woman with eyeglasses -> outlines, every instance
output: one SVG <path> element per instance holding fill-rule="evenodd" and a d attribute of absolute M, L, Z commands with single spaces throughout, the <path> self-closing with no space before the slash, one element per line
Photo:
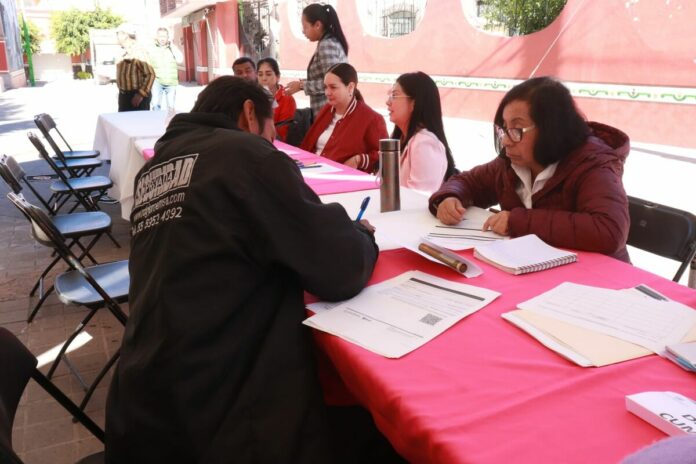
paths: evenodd
<path fill-rule="evenodd" d="M 378 160 L 379 140 L 387 137 L 386 123 L 383 117 L 368 106 L 357 88 L 358 76 L 354 67 L 347 63 L 339 63 L 328 70 L 324 78 L 325 92 L 328 102 L 321 110 L 299 147 L 332 160 L 366 172 L 372 172 Z"/>
<path fill-rule="evenodd" d="M 391 138 L 401 140 L 402 151 L 400 161 L 400 185 L 414 189 L 431 193 L 439 188 L 444 181 L 455 172 L 455 166 L 447 140 L 444 132 L 439 92 L 435 83 L 428 75 L 422 72 L 405 73 L 399 77 L 390 92 L 386 103 L 390 119 L 395 125 Z"/>
<path fill-rule="evenodd" d="M 528 80 L 512 88 L 502 99 L 494 117 L 494 135 L 499 158 L 455 176 L 430 197 L 430 210 L 444 224 L 453 225 L 465 218 L 466 208 L 472 205 L 485 208 L 499 204 L 502 210 L 488 219 L 483 227 L 500 234 L 515 237 L 533 233 L 552 246 L 603 253 L 629 262 L 626 244 L 629 227 L 628 203 L 622 182 L 623 166 L 629 151 L 629 137 L 619 130 L 597 122 L 587 122 L 579 112 L 567 88 L 555 79 L 541 77 Z"/>

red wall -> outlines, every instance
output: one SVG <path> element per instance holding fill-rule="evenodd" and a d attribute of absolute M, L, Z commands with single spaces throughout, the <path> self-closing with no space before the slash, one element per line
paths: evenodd
<path fill-rule="evenodd" d="M 570 82 L 696 87 L 696 2 L 683 0 L 628 2 L 624 0 L 570 0 L 557 19 L 544 30 L 522 37 L 501 37 L 477 30 L 469 23 L 458 0 L 429 0 L 422 20 L 413 33 L 394 40 L 364 34 L 358 14 L 359 2 L 339 1 L 337 7 L 350 47 L 349 60 L 361 72 L 400 73 L 419 70 L 435 75 L 521 79 L 536 75 L 553 75 Z M 634 140 L 695 147 L 696 141 L 686 121 L 696 121 L 696 105 L 688 105 L 579 98 L 578 103 L 589 118 L 622 127 Z M 446 115 L 489 120 L 502 96 L 501 92 L 442 88 L 441 93 Z M 304 70 L 316 44 L 294 36 L 288 24 L 283 23 L 281 35 L 282 69 Z M 369 103 L 381 108 L 388 85 L 361 84 Z M 282 22 L 288 22 L 287 3 L 280 4 Z"/>

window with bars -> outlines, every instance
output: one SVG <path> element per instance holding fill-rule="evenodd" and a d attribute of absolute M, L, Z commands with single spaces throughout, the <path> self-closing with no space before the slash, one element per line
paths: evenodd
<path fill-rule="evenodd" d="M 364 2 L 364 8 L 361 12 L 361 18 L 365 30 L 373 34 L 384 37 L 394 38 L 406 35 L 414 31 L 421 19 L 426 6 L 426 0 L 373 0 Z"/>
<path fill-rule="evenodd" d="M 251 57 L 255 61 L 268 56 L 278 59 L 278 37 L 275 37 L 277 29 L 276 25 L 279 19 L 277 13 L 278 0 L 243 0 L 239 2 L 239 15 L 240 29 L 242 33 L 241 41 L 246 55 Z"/>

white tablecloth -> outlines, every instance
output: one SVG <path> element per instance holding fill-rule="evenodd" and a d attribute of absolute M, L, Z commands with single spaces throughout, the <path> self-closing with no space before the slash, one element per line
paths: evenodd
<path fill-rule="evenodd" d="M 163 111 L 136 111 L 132 112 L 110 113 L 99 115 L 95 132 L 94 149 L 100 150 L 100 159 L 111 160 L 111 166 L 109 175 L 115 186 L 109 190 L 109 196 L 121 202 L 121 216 L 128 221 L 130 215 L 133 199 L 133 184 L 136 174 L 145 163 L 141 153 L 142 148 L 152 148 L 157 139 L 165 132 L 165 122 L 168 114 Z"/>

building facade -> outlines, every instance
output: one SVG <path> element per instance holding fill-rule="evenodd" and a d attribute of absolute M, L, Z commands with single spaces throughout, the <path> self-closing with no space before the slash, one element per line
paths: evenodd
<path fill-rule="evenodd" d="M 581 109 L 591 118 L 622 128 L 635 140 L 695 148 L 696 142 L 689 124 L 696 116 L 696 43 L 693 39 L 693 25 L 696 21 L 696 2 L 681 0 L 662 2 L 568 0 L 560 15 L 545 29 L 528 35 L 511 37 L 483 30 L 475 14 L 480 2 L 468 0 L 330 0 L 337 10 L 350 46 L 349 61 L 359 70 L 362 92 L 373 107 L 383 107 L 386 92 L 399 74 L 420 69 L 434 77 L 440 88 L 444 111 L 448 116 L 490 121 L 503 94 L 518 82 L 533 76 L 550 75 L 558 77 L 570 87 Z M 186 64 L 180 70 L 182 80 L 205 84 L 218 75 L 230 74 L 232 61 L 243 54 L 255 57 L 273 55 L 278 58 L 285 78 L 302 77 L 316 45 L 303 38 L 300 24 L 301 10 L 309 2 L 305 0 L 235 0 L 220 2 L 200 0 L 160 0 L 161 17 L 173 23 L 177 38 L 185 50 Z"/>
<path fill-rule="evenodd" d="M 0 90 L 26 86 L 26 80 L 23 62 L 23 53 L 21 37 L 21 29 L 19 24 L 18 13 L 13 0 L 0 0 Z"/>

